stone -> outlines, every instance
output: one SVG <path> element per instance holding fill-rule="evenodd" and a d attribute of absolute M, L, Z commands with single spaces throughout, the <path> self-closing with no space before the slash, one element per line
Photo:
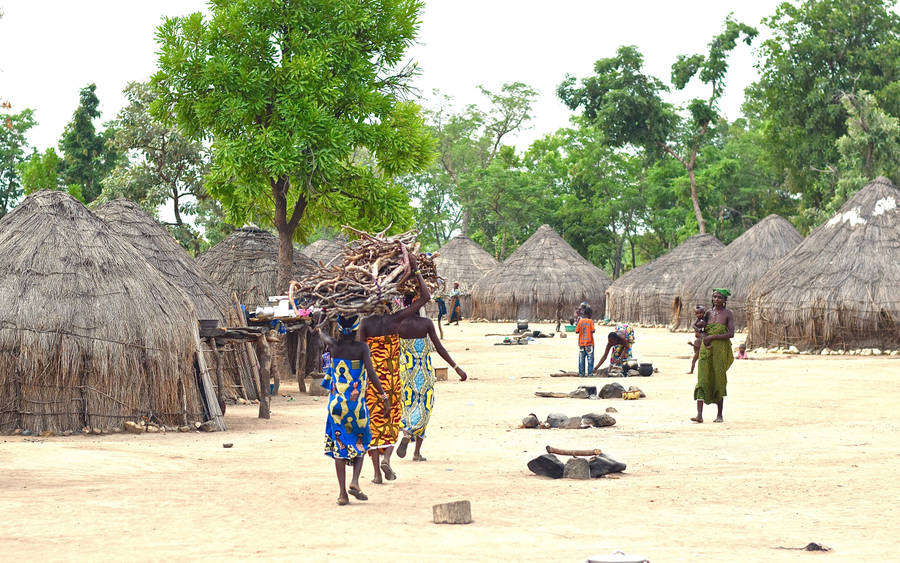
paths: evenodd
<path fill-rule="evenodd" d="M 846 352 L 842 349 L 840 349 L 835 352 L 834 353 L 834 354 L 839 355 L 844 355 L 845 353 Z"/>
<path fill-rule="evenodd" d="M 522 426 L 525 428 L 538 428 L 540 424 L 538 419 L 535 414 L 531 413 L 522 420 Z"/>
<path fill-rule="evenodd" d="M 602 399 L 617 398 L 621 398 L 623 393 L 625 390 L 623 386 L 617 383 L 611 383 L 603 386 L 598 395 L 598 397 Z"/>
<path fill-rule="evenodd" d="M 228 449 L 233 447 L 233 443 L 223 443 L 223 448 L 224 448 Z"/>
<path fill-rule="evenodd" d="M 535 458 L 528 462 L 527 467 L 535 474 L 555 479 L 562 478 L 564 473 L 564 465 L 554 454 L 544 454 Z"/>
<path fill-rule="evenodd" d="M 238 405 L 239 404 L 241 405 L 245 405 L 247 404 L 247 400 L 243 398 L 238 397 L 236 400 Z"/>
<path fill-rule="evenodd" d="M 569 393 L 569 398 L 585 399 L 589 398 L 589 394 L 586 389 L 581 388 L 576 389 L 576 390 Z"/>
<path fill-rule="evenodd" d="M 859 355 L 864 356 L 872 356 L 873 354 L 873 349 L 869 348 L 864 348 L 866 349 L 862 349 L 859 353 Z"/>
<path fill-rule="evenodd" d="M 556 413 L 552 413 L 547 416 L 546 423 L 550 428 L 559 428 L 564 426 L 568 420 L 568 416 L 563 414 Z"/>
<path fill-rule="evenodd" d="M 760 347 L 753 350 L 754 355 L 755 354 L 763 354 L 767 352 L 766 348 Z"/>
<path fill-rule="evenodd" d="M 619 411 L 613 407 L 607 407 L 605 410 L 606 413 L 616 413 Z"/>
<path fill-rule="evenodd" d="M 636 377 L 640 376 L 640 374 L 638 370 L 628 370 L 624 373 L 626 377 Z"/>
<path fill-rule="evenodd" d="M 324 378 L 308 378 L 306 383 L 307 395 L 310 396 L 327 396 L 330 394 L 330 390 L 322 386 L 322 382 Z"/>
<path fill-rule="evenodd" d="M 791 345 L 787 350 L 785 353 L 790 354 L 799 354 L 799 349 L 795 346 Z"/>
<path fill-rule="evenodd" d="M 217 430 L 216 424 L 214 420 L 210 420 L 202 423 L 197 429 L 203 432 L 216 432 Z"/>
<path fill-rule="evenodd" d="M 777 347 L 773 347 L 766 350 L 767 353 L 778 353 L 779 349 Z"/>
<path fill-rule="evenodd" d="M 803 350 L 799 352 L 799 355 L 810 355 L 810 351 L 808 350 Z"/>
<path fill-rule="evenodd" d="M 91 434 L 96 435 L 100 435 L 103 433 L 101 429 L 97 428 L 91 428 Z"/>
<path fill-rule="evenodd" d="M 579 386 L 578 389 L 582 389 L 586 391 L 588 393 L 589 397 L 596 397 L 597 393 L 597 387 L 595 386 Z"/>
<path fill-rule="evenodd" d="M 579 417 L 572 417 L 567 420 L 565 424 L 562 428 L 569 429 L 581 429 L 587 426 L 583 423 L 583 419 Z"/>
<path fill-rule="evenodd" d="M 109 432 L 111 433 L 118 434 L 123 432 L 123 429 L 120 427 L 113 427 Z"/>
<path fill-rule="evenodd" d="M 626 469 L 626 464 L 619 462 L 603 454 L 593 457 L 589 460 L 590 474 L 591 478 L 597 478 L 610 473 L 620 473 Z"/>
<path fill-rule="evenodd" d="M 872 351 L 872 355 L 877 356 L 883 355 L 882 354 L 882 350 L 881 350 L 877 348 L 873 348 Z"/>
<path fill-rule="evenodd" d="M 71 430 L 67 430 L 62 433 L 63 436 L 71 436 L 73 433 L 73 431 Z"/>
<path fill-rule="evenodd" d="M 150 425 L 147 425 L 145 431 L 148 433 L 159 433 L 161 429 L 157 426 L 152 424 L 148 424 Z"/>
<path fill-rule="evenodd" d="M 636 386 L 630 386 L 628 389 L 629 392 L 635 392 L 635 391 L 639 393 L 640 398 L 646 398 L 645 394 L 641 389 Z"/>
<path fill-rule="evenodd" d="M 40 435 L 42 437 L 50 437 L 55 435 L 55 433 L 51 430 L 45 430 L 47 431 L 43 431 Z"/>
<path fill-rule="evenodd" d="M 140 434 L 144 433 L 144 427 L 138 424 L 133 421 L 126 421 L 124 424 L 124 428 L 126 432 L 134 434 Z"/>
<path fill-rule="evenodd" d="M 30 436 L 34 435 L 34 432 L 32 430 L 28 429 L 24 429 L 21 433 L 22 436 Z"/>
<path fill-rule="evenodd" d="M 890 356 L 895 356 L 900 355 L 900 351 L 896 350 L 894 350 L 890 352 Z"/>
<path fill-rule="evenodd" d="M 831 354 L 831 350 L 830 349 L 826 347 L 820 351 L 820 355 L 822 355 L 826 356 Z"/>
<path fill-rule="evenodd" d="M 611 415 L 607 414 L 588 413 L 582 416 L 581 419 L 584 423 L 588 424 L 594 427 L 606 427 L 616 425 L 616 420 Z"/>
<path fill-rule="evenodd" d="M 579 479 L 586 480 L 591 477 L 591 473 L 589 463 L 587 459 L 579 457 L 571 457 L 566 463 L 564 467 L 563 476 L 564 478 L 573 479 Z"/>
<path fill-rule="evenodd" d="M 179 426 L 178 428 L 178 432 L 191 432 L 193 429 L 189 426 Z"/>

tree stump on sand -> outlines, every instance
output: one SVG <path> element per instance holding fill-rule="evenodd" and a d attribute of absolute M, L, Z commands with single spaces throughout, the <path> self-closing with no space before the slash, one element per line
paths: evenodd
<path fill-rule="evenodd" d="M 433 505 L 433 519 L 434 523 L 439 524 L 447 523 L 452 524 L 467 524 L 472 522 L 471 507 L 470 501 L 464 500 L 462 501 L 456 501 L 448 503 Z"/>

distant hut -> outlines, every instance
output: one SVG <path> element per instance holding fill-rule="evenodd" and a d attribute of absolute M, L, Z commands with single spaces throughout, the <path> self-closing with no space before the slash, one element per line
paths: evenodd
<path fill-rule="evenodd" d="M 900 207 L 900 191 L 887 178 L 878 177 L 849 199 L 830 220 L 816 228 L 805 240 L 773 266 L 751 287 L 748 309 L 749 317 L 748 346 L 795 345 L 802 348 L 822 348 L 843 349 L 877 347 L 887 349 L 900 347 Z"/>
<path fill-rule="evenodd" d="M 474 317 L 492 320 L 512 319 L 531 320 L 552 320 L 569 317 L 572 311 L 583 301 L 589 303 L 594 311 L 602 312 L 604 308 L 605 291 L 611 282 L 607 274 L 583 258 L 554 231 L 547 225 L 543 225 L 503 263 L 486 273 L 474 286 L 472 292 Z"/>
<path fill-rule="evenodd" d="M 256 307 L 267 305 L 267 296 L 283 294 L 288 288 L 278 287 L 278 237 L 268 232 L 257 228 L 245 227 L 235 231 L 219 243 L 200 256 L 198 262 L 200 266 L 214 281 L 225 289 L 229 294 L 234 293 L 240 302 L 252 310 Z M 317 266 L 303 256 L 295 248 L 294 255 L 294 278 L 300 277 Z"/>
<path fill-rule="evenodd" d="M 149 215 L 137 204 L 126 199 L 117 199 L 96 209 L 95 214 L 106 222 L 109 228 L 128 242 L 169 281 L 180 287 L 192 301 L 200 319 L 218 320 L 221 327 L 245 325 L 230 295 L 213 281 L 162 225 Z M 245 345 L 232 343 L 222 356 L 226 383 L 223 393 L 226 398 L 257 399 L 257 393 L 252 374 L 251 362 Z M 206 350 L 207 365 L 216 366 L 216 359 L 211 350 Z"/>
<path fill-rule="evenodd" d="M 648 263 L 627 272 L 612 283 L 607 291 L 606 316 L 613 320 L 651 325 L 668 325 L 672 320 L 672 304 L 679 293 L 687 275 L 725 246 L 711 234 L 700 234 L 691 237 L 669 252 Z"/>
<path fill-rule="evenodd" d="M 56 191 L 41 191 L 28 197 L 0 221 L 0 416 L 0 432 L 8 433 L 19 427 L 38 433 L 45 431 L 76 431 L 88 427 L 107 431 L 121 426 L 125 421 L 143 419 L 176 426 L 203 420 L 203 407 L 194 366 L 197 317 L 192 302 L 182 290 L 167 281 L 126 242 L 70 195 Z"/>
<path fill-rule="evenodd" d="M 343 256 L 343 245 L 347 243 L 347 238 L 342 234 L 338 234 L 334 239 L 324 238 L 320 239 L 313 242 L 301 249 L 300 254 L 310 260 L 317 265 L 321 264 L 326 266 L 331 265 L 332 262 Z"/>
<path fill-rule="evenodd" d="M 439 249 L 435 261 L 438 274 L 445 282 L 441 292 L 447 294 L 453 287 L 454 282 L 460 282 L 461 301 L 462 315 L 467 318 L 472 316 L 473 305 L 471 295 L 473 286 L 489 271 L 502 264 L 465 235 L 460 234 L 452 238 Z"/>
<path fill-rule="evenodd" d="M 673 318 L 678 320 L 674 329 L 689 330 L 694 321 L 694 309 L 697 304 L 709 305 L 713 288 L 728 288 L 733 293 L 728 299 L 728 307 L 733 311 L 735 329 L 745 329 L 747 322 L 746 305 L 751 285 L 757 280 L 778 260 L 796 247 L 804 239 L 789 221 L 773 213 L 760 221 L 715 255 L 709 266 L 696 268 L 685 278 L 680 294 L 673 303 Z"/>

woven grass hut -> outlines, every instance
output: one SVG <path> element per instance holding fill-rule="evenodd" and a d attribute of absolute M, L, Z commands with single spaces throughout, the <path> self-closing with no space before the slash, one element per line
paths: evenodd
<path fill-rule="evenodd" d="M 744 329 L 747 323 L 746 309 L 750 286 L 757 280 L 778 260 L 796 247 L 804 239 L 789 221 L 779 216 L 772 214 L 763 219 L 717 253 L 713 261 L 717 266 L 697 268 L 685 278 L 680 294 L 673 302 L 673 318 L 677 320 L 674 329 L 689 330 L 695 319 L 693 312 L 697 304 L 708 306 L 713 288 L 729 288 L 733 292 L 728 301 L 728 307 L 733 311 L 735 328 L 739 330 Z"/>
<path fill-rule="evenodd" d="M 194 367 L 196 312 L 187 294 L 167 281 L 125 241 L 108 229 L 107 225 L 66 193 L 44 190 L 28 197 L 0 222 L 0 429 L 4 434 L 19 428 L 39 432 L 77 431 L 86 426 L 106 431 L 121 426 L 125 421 L 146 418 L 163 424 L 180 425 L 203 419 L 203 408 Z"/>
<path fill-rule="evenodd" d="M 234 293 L 240 302 L 250 309 L 266 305 L 268 296 L 283 294 L 288 289 L 278 287 L 278 238 L 269 232 L 255 228 L 245 227 L 237 230 L 202 255 L 198 261 L 199 265 L 212 279 L 230 294 Z M 295 250 L 294 255 L 294 276 L 299 277 L 317 266 L 308 259 Z"/>
<path fill-rule="evenodd" d="M 218 319 L 220 326 L 243 326 L 244 322 L 231 297 L 203 271 L 167 230 L 137 204 L 126 199 L 118 199 L 103 205 L 95 210 L 95 215 L 104 220 L 110 229 L 128 242 L 169 281 L 180 287 L 192 301 L 200 319 Z M 224 362 L 223 374 L 225 381 L 223 392 L 225 398 L 254 399 L 258 397 L 253 378 L 251 364 L 246 345 L 242 343 L 231 343 L 225 348 L 222 358 Z M 212 350 L 205 348 L 207 365 L 216 366 L 216 358 Z"/>
<path fill-rule="evenodd" d="M 584 300 L 591 305 L 595 311 L 603 311 L 605 292 L 611 281 L 607 274 L 583 258 L 554 231 L 547 225 L 543 225 L 503 263 L 485 274 L 474 286 L 472 292 L 474 317 L 492 320 L 554 320 L 567 317 Z"/>
<path fill-rule="evenodd" d="M 816 228 L 805 240 L 773 266 L 751 287 L 749 300 L 748 346 L 794 345 L 802 349 L 900 348 L 900 206 L 900 191 L 887 178 L 879 177 L 850 198 L 830 220 Z"/>
<path fill-rule="evenodd" d="M 310 260 L 315 264 L 329 265 L 335 260 L 343 255 L 343 245 L 347 243 L 347 239 L 344 235 L 340 234 L 333 239 L 323 238 L 315 241 L 303 248 L 299 253 Z"/>
<path fill-rule="evenodd" d="M 501 265 L 501 263 L 466 236 L 460 234 L 452 238 L 439 249 L 435 261 L 438 274 L 444 281 L 444 294 L 453 288 L 454 282 L 459 282 L 462 296 L 460 300 L 463 317 L 467 318 L 472 316 L 473 305 L 471 296 L 473 287 L 487 272 Z"/>
<path fill-rule="evenodd" d="M 607 291 L 606 316 L 615 321 L 619 321 L 649 325 L 669 325 L 672 321 L 672 305 L 688 275 L 703 262 L 711 258 L 725 246 L 711 234 L 699 234 L 688 239 L 671 251 L 648 263 L 627 272 L 612 283 Z"/>

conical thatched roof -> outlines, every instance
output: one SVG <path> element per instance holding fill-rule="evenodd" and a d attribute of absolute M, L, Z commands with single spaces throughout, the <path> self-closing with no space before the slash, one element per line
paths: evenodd
<path fill-rule="evenodd" d="M 202 255 L 198 261 L 200 266 L 212 279 L 229 293 L 234 292 L 242 303 L 249 307 L 266 306 L 268 296 L 283 294 L 288 289 L 277 287 L 278 269 L 278 238 L 269 232 L 255 228 L 245 227 L 237 230 Z M 298 278 L 317 266 L 294 249 L 294 279 Z"/>
<path fill-rule="evenodd" d="M 887 178 L 879 177 L 850 198 L 831 219 L 814 230 L 805 240 L 773 266 L 752 286 L 749 299 L 749 327 L 748 346 L 791 345 L 808 348 L 900 347 L 900 207 L 900 191 Z"/>
<path fill-rule="evenodd" d="M 673 314 L 678 320 L 677 329 L 689 330 L 694 321 L 693 309 L 698 304 L 708 306 L 713 288 L 728 288 L 733 293 L 728 299 L 728 308 L 733 312 L 735 329 L 744 329 L 747 322 L 746 307 L 750 286 L 757 280 L 778 260 L 796 247 L 804 239 L 789 221 L 779 216 L 772 214 L 763 219 L 717 253 L 709 266 L 697 268 L 686 277 L 679 296 L 673 305 Z"/>
<path fill-rule="evenodd" d="M 547 225 L 543 225 L 502 264 L 487 273 L 473 286 L 474 316 L 492 320 L 507 319 L 547 320 L 567 317 L 583 301 L 587 301 L 595 311 L 603 311 L 605 291 L 611 281 L 607 274 L 583 258 L 554 231 Z"/>
<path fill-rule="evenodd" d="M 461 234 L 452 238 L 437 251 L 435 262 L 438 274 L 444 281 L 446 287 L 453 287 L 454 282 L 460 282 L 460 292 L 465 295 L 470 294 L 473 287 L 488 271 L 501 265 L 499 262 L 472 240 Z"/>
<path fill-rule="evenodd" d="M 613 320 L 653 325 L 672 323 L 672 305 L 681 288 L 686 276 L 705 261 L 712 257 L 725 246 L 711 234 L 699 234 L 691 237 L 669 252 L 648 263 L 629 271 L 613 282 L 607 292 L 607 302 L 606 315 Z"/>
<path fill-rule="evenodd" d="M 124 421 L 146 417 L 172 426 L 202 419 L 202 407 L 194 367 L 194 334 L 197 329 L 197 316 L 189 297 L 179 288 L 169 283 L 126 242 L 110 231 L 103 222 L 65 192 L 43 191 L 33 194 L 2 220 L 0 235 L 0 359 L 0 431 L 9 432 L 18 427 L 37 432 L 75 430 L 88 426 L 101 429 L 120 427 Z"/>
<path fill-rule="evenodd" d="M 332 261 L 343 255 L 343 245 L 347 243 L 347 238 L 342 234 L 339 235 L 333 239 L 323 238 L 315 241 L 306 246 L 300 252 L 303 256 L 309 259 L 316 264 L 321 264 L 326 266 L 331 265 Z"/>
<path fill-rule="evenodd" d="M 222 327 L 244 326 L 244 321 L 237 311 L 230 295 L 213 281 L 171 235 L 167 230 L 137 204 L 126 199 L 117 199 L 94 210 L 96 215 L 103 219 L 111 230 L 127 241 L 153 266 L 169 281 L 183 289 L 193 303 L 200 319 L 217 319 Z M 243 346 L 233 347 L 223 355 L 226 387 L 223 391 L 226 398 L 241 397 L 245 399 L 255 399 L 257 395 L 253 381 L 249 360 Z M 210 352 L 207 358 L 208 365 L 215 366 L 215 356 Z"/>

